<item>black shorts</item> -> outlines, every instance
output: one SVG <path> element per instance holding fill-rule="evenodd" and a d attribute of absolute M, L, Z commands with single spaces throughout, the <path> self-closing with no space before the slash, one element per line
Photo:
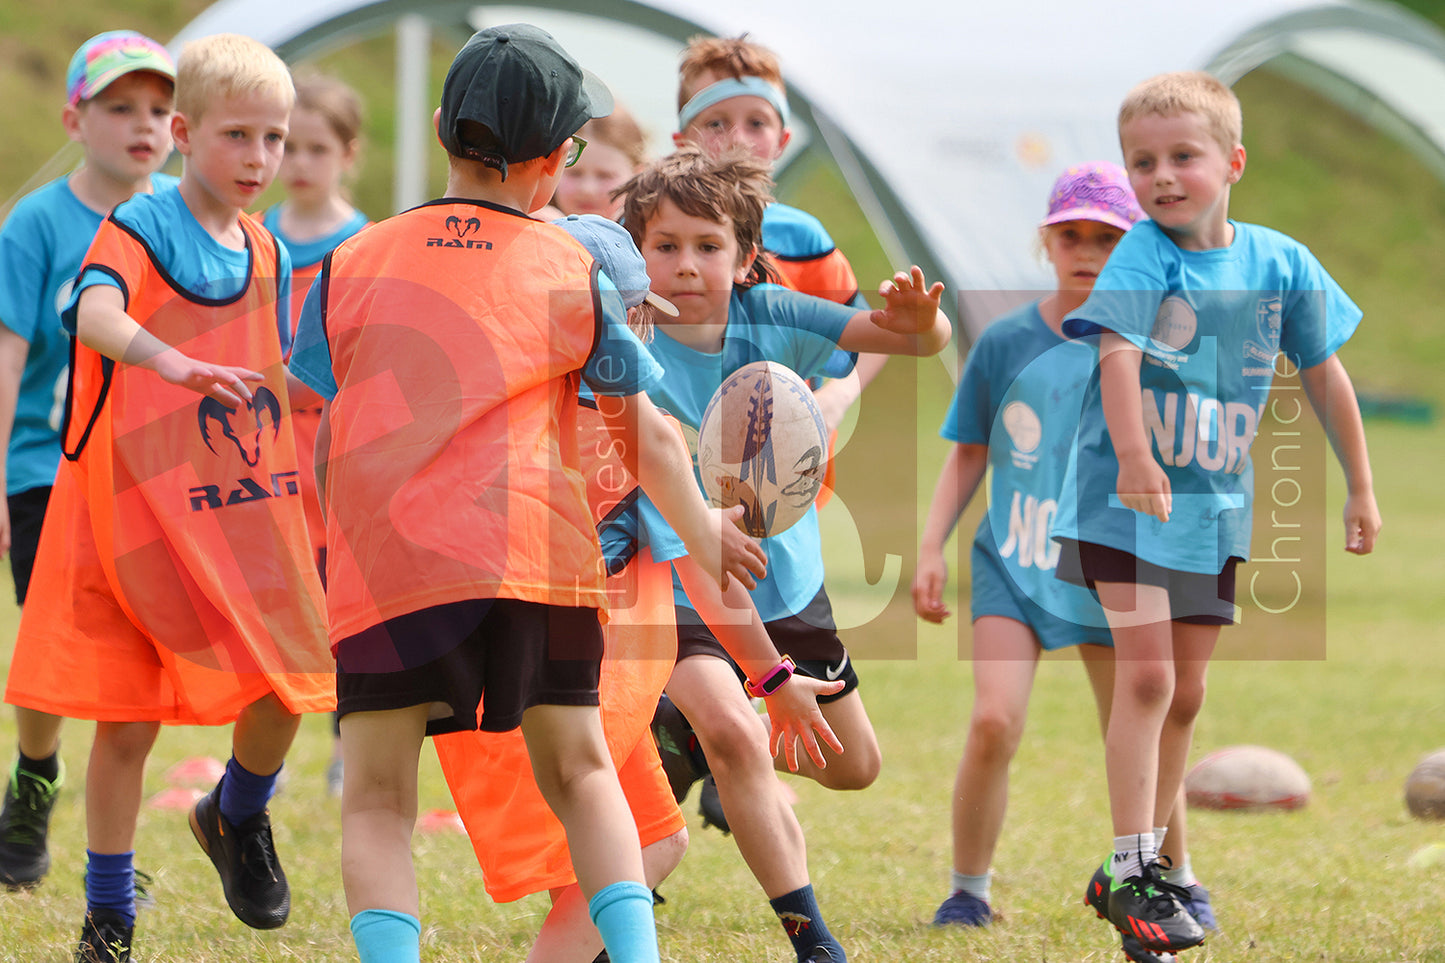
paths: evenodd
<path fill-rule="evenodd" d="M 1056 570 L 1056 577 L 1095 590 L 1095 582 L 1116 582 L 1158 586 L 1167 590 L 1173 621 L 1200 625 L 1230 625 L 1235 623 L 1236 568 L 1240 558 L 1231 555 L 1217 575 L 1187 572 L 1161 567 L 1119 549 L 1090 542 L 1059 539 L 1062 547 Z"/>
<path fill-rule="evenodd" d="M 51 486 L 42 486 L 7 496 L 7 502 L 11 531 L 10 558 L 16 593 L 17 604 L 24 605 L 35 560 L 45 512 L 52 490 Z"/>
<path fill-rule="evenodd" d="M 427 735 L 479 729 L 498 733 L 519 727 L 524 710 L 535 705 L 597 706 L 603 639 L 596 609 L 562 607 L 509 599 L 491 599 L 441 605 L 399 617 L 344 640 L 337 647 L 338 716 L 360 711 L 380 711 L 432 704 Z"/>
<path fill-rule="evenodd" d="M 846 686 L 837 694 L 817 698 L 820 704 L 836 701 L 858 687 L 859 681 L 848 653 L 837 634 L 830 603 L 824 589 L 820 587 L 818 593 L 799 614 L 763 624 L 779 654 L 791 656 L 801 674 L 827 682 L 843 680 Z M 678 660 L 694 655 L 710 655 L 727 661 L 743 683 L 746 677 L 696 611 L 690 608 L 678 607 L 676 611 L 678 642 Z"/>

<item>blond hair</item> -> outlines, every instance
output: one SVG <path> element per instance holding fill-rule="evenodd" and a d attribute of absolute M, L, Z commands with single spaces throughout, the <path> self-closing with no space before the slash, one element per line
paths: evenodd
<path fill-rule="evenodd" d="M 251 38 L 237 34 L 216 34 L 189 42 L 184 46 L 177 63 L 176 92 L 176 111 L 184 115 L 192 123 L 198 122 L 206 108 L 220 98 L 258 93 L 276 96 L 285 101 L 288 110 L 295 104 L 295 90 L 289 69 L 270 48 Z"/>
<path fill-rule="evenodd" d="M 605 144 L 621 152 L 634 169 L 642 167 L 648 160 L 648 140 L 641 127 L 631 113 L 619 104 L 614 104 L 613 114 L 587 121 L 579 131 L 579 135 L 590 143 Z"/>
<path fill-rule="evenodd" d="M 707 73 L 714 73 L 740 80 L 746 77 L 758 77 L 781 91 L 786 90 L 778 59 L 772 51 L 747 39 L 747 33 L 734 38 L 722 38 L 699 35 L 690 39 L 681 57 L 679 72 L 678 110 L 684 107 L 700 89 L 700 77 Z"/>
<path fill-rule="evenodd" d="M 739 251 L 739 266 L 750 250 L 758 252 L 747 278 L 739 287 L 748 287 L 763 281 L 774 281 L 777 277 L 762 252 L 762 220 L 764 211 L 773 200 L 772 181 L 767 167 L 745 148 L 733 148 L 714 158 L 691 144 L 645 168 L 614 194 L 625 197 L 622 221 L 641 249 L 649 222 L 665 199 L 687 215 L 721 224 L 726 219 L 730 220 Z"/>
<path fill-rule="evenodd" d="M 1125 124 L 1148 115 L 1173 116 L 1183 113 L 1195 113 L 1203 118 L 1211 135 L 1226 153 L 1242 142 L 1242 110 L 1238 99 L 1231 88 L 1213 75 L 1202 71 L 1180 71 L 1155 76 L 1138 84 L 1128 92 L 1119 110 L 1118 124 L 1121 131 Z"/>

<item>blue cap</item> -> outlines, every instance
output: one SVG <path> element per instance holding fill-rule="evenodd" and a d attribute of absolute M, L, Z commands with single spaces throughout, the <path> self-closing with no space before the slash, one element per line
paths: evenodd
<path fill-rule="evenodd" d="M 625 305 L 630 309 L 646 301 L 670 317 L 678 317 L 678 309 L 669 301 L 651 291 L 645 261 L 628 231 L 618 223 L 596 214 L 573 214 L 552 222 L 567 231 L 587 249 L 622 295 Z"/>

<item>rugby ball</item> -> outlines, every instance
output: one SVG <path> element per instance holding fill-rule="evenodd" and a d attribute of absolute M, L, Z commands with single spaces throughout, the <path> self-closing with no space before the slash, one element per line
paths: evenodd
<path fill-rule="evenodd" d="M 1405 785 L 1405 802 L 1410 813 L 1417 818 L 1434 820 L 1445 819 L 1445 750 L 1439 750 L 1424 757 L 1407 778 Z"/>
<path fill-rule="evenodd" d="M 822 486 L 828 455 L 828 430 L 810 388 L 793 370 L 775 362 L 757 361 L 735 370 L 722 381 L 703 413 L 698 434 L 697 463 L 704 490 L 713 505 L 725 508 L 743 504 L 746 511 L 740 525 L 755 539 L 780 534 L 803 517 L 812 506 Z"/>
<path fill-rule="evenodd" d="M 1309 800 L 1311 785 L 1309 776 L 1290 755 L 1258 745 L 1239 745 L 1218 750 L 1206 756 L 1190 769 L 1185 778 L 1186 799 L 1190 806 L 1218 810 L 1293 810 L 1303 807 Z"/>

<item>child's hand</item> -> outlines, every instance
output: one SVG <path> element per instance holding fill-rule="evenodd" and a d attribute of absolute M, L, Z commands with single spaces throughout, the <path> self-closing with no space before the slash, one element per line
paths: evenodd
<path fill-rule="evenodd" d="M 842 680 L 827 682 L 796 673 L 773 693 L 765 698 L 771 730 L 769 746 L 774 757 L 781 751 L 791 772 L 798 771 L 797 741 L 801 739 L 808 755 L 819 768 L 826 768 L 826 760 L 818 744 L 818 736 L 838 754 L 845 750 L 823 715 L 817 703 L 818 696 L 831 695 L 841 690 L 845 684 Z"/>
<path fill-rule="evenodd" d="M 871 319 L 874 324 L 888 331 L 904 334 L 920 334 L 930 331 L 935 325 L 944 288 L 942 282 L 936 282 L 928 288 L 922 271 L 916 264 L 909 272 L 897 272 L 891 280 L 883 282 L 879 288 L 879 295 L 885 299 L 886 308 L 872 312 Z"/>
<path fill-rule="evenodd" d="M 1142 514 L 1153 516 L 1163 522 L 1168 522 L 1172 509 L 1172 496 L 1169 480 L 1163 469 L 1151 456 L 1146 456 L 1121 459 L 1117 483 L 1117 490 L 1121 503 L 1126 507 Z"/>
<path fill-rule="evenodd" d="M 723 589 L 727 590 L 729 577 L 737 578 L 748 590 L 756 588 L 755 578 L 762 578 L 766 573 L 766 555 L 758 542 L 746 534 L 739 526 L 746 511 L 746 506 L 741 504 L 725 509 L 710 509 L 712 527 L 720 533 L 720 550 L 716 556 L 699 557 L 699 561 L 719 583 Z M 717 571 L 713 571 L 710 558 L 716 558 L 720 561 Z"/>
<path fill-rule="evenodd" d="M 1346 541 L 1345 547 L 1347 552 L 1362 555 L 1371 554 L 1382 523 L 1375 498 L 1371 490 L 1347 496 L 1344 508 L 1344 517 Z"/>
<path fill-rule="evenodd" d="M 241 367 L 205 363 L 190 358 L 178 351 L 170 350 L 156 356 L 153 368 L 165 381 L 211 397 L 230 407 L 243 406 L 253 398 L 252 392 L 246 382 L 263 382 L 264 375 Z"/>
<path fill-rule="evenodd" d="M 921 553 L 912 588 L 915 611 L 920 618 L 933 623 L 941 623 L 951 615 L 951 611 L 942 599 L 942 593 L 947 584 L 948 567 L 941 553 Z"/>

